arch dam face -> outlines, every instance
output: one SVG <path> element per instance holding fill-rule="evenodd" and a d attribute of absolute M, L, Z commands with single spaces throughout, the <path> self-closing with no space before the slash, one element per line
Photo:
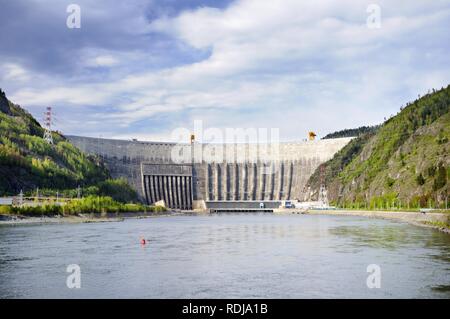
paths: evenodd
<path fill-rule="evenodd" d="M 181 209 L 216 207 L 225 205 L 229 202 L 238 203 L 244 207 L 251 207 L 252 203 L 264 201 L 268 203 L 285 200 L 304 200 L 308 192 L 305 188 L 308 179 L 319 165 L 328 160 L 353 138 L 342 138 L 289 143 L 265 144 L 183 144 L 119 140 L 74 136 L 66 136 L 72 143 L 86 153 L 98 155 L 104 160 L 113 178 L 125 178 L 143 200 L 150 204 L 163 200 L 167 207 Z"/>

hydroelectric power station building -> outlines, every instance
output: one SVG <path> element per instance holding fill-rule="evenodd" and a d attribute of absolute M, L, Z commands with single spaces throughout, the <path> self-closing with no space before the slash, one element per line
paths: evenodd
<path fill-rule="evenodd" d="M 329 159 L 349 142 L 351 138 L 343 138 L 271 144 L 202 144 L 198 143 L 184 144 L 119 140 L 74 136 L 67 136 L 70 141 L 84 152 L 100 156 L 105 162 L 113 178 L 125 178 L 144 201 L 150 204 L 163 200 L 166 206 L 175 209 L 200 209 L 225 210 L 229 208 L 258 208 L 261 202 L 268 208 L 275 208 L 284 200 L 304 200 L 307 192 L 305 186 L 308 179 L 318 166 Z"/>

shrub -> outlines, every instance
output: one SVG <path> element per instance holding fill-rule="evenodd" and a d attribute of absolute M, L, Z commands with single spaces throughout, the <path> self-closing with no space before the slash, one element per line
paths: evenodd
<path fill-rule="evenodd" d="M 428 167 L 427 172 L 428 172 L 428 176 L 433 177 L 434 177 L 436 172 L 436 168 L 433 164 L 432 166 Z"/>
<path fill-rule="evenodd" d="M 421 172 L 416 178 L 416 180 L 417 184 L 421 186 L 425 184 L 425 180 Z"/>
<path fill-rule="evenodd" d="M 11 212 L 11 206 L 7 205 L 0 205 L 0 214 L 5 214 L 3 215 L 10 214 Z"/>
<path fill-rule="evenodd" d="M 395 180 L 393 178 L 389 177 L 386 178 L 386 183 L 387 187 L 392 187 L 395 182 Z"/>

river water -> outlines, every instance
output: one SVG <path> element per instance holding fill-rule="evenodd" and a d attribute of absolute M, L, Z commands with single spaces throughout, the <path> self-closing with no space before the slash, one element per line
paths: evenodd
<path fill-rule="evenodd" d="M 180 216 L 131 219 L 120 222 L 78 224 L 56 224 L 0 227 L 0 298 L 307 298 L 450 298 L 450 236 L 434 230 L 392 221 L 350 216 L 313 216 L 303 215 L 281 216 L 269 214 L 223 214 L 208 216 Z M 66 284 L 69 264 L 77 264 L 80 268 L 81 288 L 69 289 Z M 367 281 L 368 276 L 367 267 L 374 264 L 380 267 L 380 288 L 368 288 Z M 151 239 L 144 247 L 138 242 L 141 235 Z"/>

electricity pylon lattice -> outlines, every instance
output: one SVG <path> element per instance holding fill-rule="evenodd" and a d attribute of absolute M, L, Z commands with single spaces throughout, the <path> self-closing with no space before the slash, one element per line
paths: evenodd
<path fill-rule="evenodd" d="M 51 131 L 52 117 L 52 108 L 47 106 L 46 111 L 44 114 L 44 135 L 43 137 L 46 142 L 50 144 L 53 144 L 53 140 Z"/>

